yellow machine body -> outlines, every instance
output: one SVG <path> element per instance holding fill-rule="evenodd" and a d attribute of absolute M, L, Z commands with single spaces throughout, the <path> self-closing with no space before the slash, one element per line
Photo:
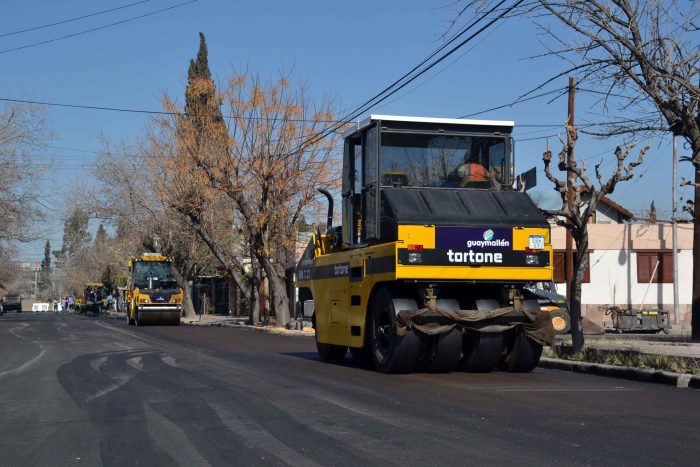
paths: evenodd
<path fill-rule="evenodd" d="M 127 304 L 127 321 L 131 324 L 155 324 L 178 325 L 182 314 L 183 291 L 175 283 L 172 273 L 172 262 L 167 256 L 147 253 L 137 257 L 132 257 L 129 263 L 129 279 L 125 292 L 125 300 Z"/>
<path fill-rule="evenodd" d="M 512 372 L 529 371 L 538 363 L 543 345 L 552 343 L 554 334 L 548 314 L 540 309 L 538 301 L 527 297 L 528 283 L 552 280 L 552 251 L 549 222 L 526 193 L 514 189 L 513 122 L 374 115 L 345 132 L 342 189 L 342 226 L 333 227 L 333 198 L 328 191 L 320 190 L 328 199 L 329 210 L 326 230 L 317 229 L 296 267 L 299 310 L 312 317 L 318 351 L 322 359 L 343 358 L 348 348 L 359 359 L 371 357 L 380 372 L 409 372 L 418 366 L 429 372 L 453 371 L 460 363 L 469 371 L 489 371 L 496 366 Z"/>
<path fill-rule="evenodd" d="M 319 342 L 352 347 L 363 347 L 365 341 L 368 306 L 372 292 L 379 284 L 389 284 L 399 281 L 428 281 L 477 283 L 550 281 L 552 277 L 552 250 L 549 228 L 512 227 L 512 253 L 523 255 L 536 253 L 547 259 L 541 267 L 436 265 L 410 264 L 401 259 L 410 251 L 426 255 L 435 254 L 436 226 L 401 225 L 399 229 L 399 238 L 397 242 L 331 252 L 334 234 L 315 235 L 311 242 L 314 246 L 313 260 L 297 270 L 297 287 L 310 289 L 314 297 L 316 334 Z M 543 249 L 535 252 L 528 247 L 530 235 L 544 237 L 545 244 Z"/>

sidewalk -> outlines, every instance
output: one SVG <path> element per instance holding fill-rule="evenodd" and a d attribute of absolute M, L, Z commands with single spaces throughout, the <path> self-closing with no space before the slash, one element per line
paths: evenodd
<path fill-rule="evenodd" d="M 649 382 L 660 383 L 685 388 L 700 388 L 700 342 L 692 342 L 688 332 L 673 331 L 668 334 L 617 334 L 585 335 L 583 356 L 566 357 L 566 347 L 571 346 L 571 336 L 558 336 L 553 349 L 547 351 L 542 355 L 552 355 L 552 357 L 543 356 L 538 366 L 548 368 Z"/>
<path fill-rule="evenodd" d="M 235 317 L 220 315 L 198 315 L 195 317 L 185 317 L 181 318 L 181 324 L 200 326 L 219 327 L 235 327 L 248 330 L 266 332 L 282 335 L 314 336 L 314 331 L 311 326 L 311 322 L 307 320 L 303 321 L 304 328 L 300 331 L 293 329 L 286 329 L 280 326 L 266 325 L 253 326 L 247 324 L 247 318 L 243 317 Z M 292 323 L 293 327 L 297 322 L 293 318 Z"/>
<path fill-rule="evenodd" d="M 700 342 L 691 341 L 689 333 L 673 333 L 667 334 L 614 334 L 610 333 L 599 335 L 585 335 L 585 347 L 606 350 L 624 350 L 635 351 L 647 354 L 686 357 L 700 359 Z M 571 345 L 571 335 L 557 337 L 556 345 Z"/>

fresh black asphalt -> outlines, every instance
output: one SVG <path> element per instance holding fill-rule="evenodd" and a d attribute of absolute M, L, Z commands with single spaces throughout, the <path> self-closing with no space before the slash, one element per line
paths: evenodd
<path fill-rule="evenodd" d="M 337 364 L 319 362 L 312 338 L 276 335 L 233 328 L 197 327 L 131 327 L 116 318 L 45 314 L 5 314 L 0 319 L 0 466 L 31 466 L 284 465 L 697 465 L 700 454 L 700 391 L 537 368 L 531 374 L 489 373 L 383 375 L 348 360 Z"/>

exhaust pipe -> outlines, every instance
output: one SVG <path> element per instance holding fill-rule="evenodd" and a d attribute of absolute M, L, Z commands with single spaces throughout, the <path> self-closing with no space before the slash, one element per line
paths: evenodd
<path fill-rule="evenodd" d="M 334 203 L 333 199 L 331 195 L 327 190 L 318 188 L 320 189 L 317 190 L 324 195 L 325 195 L 328 200 L 328 204 L 327 225 L 327 229 L 331 229 L 332 227 L 333 213 Z"/>

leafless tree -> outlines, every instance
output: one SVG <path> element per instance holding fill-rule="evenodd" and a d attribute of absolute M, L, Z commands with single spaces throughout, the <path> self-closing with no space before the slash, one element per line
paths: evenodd
<path fill-rule="evenodd" d="M 36 162 L 31 156 L 38 146 L 45 144 L 49 136 L 45 115 L 38 107 L 20 103 L 11 103 L 0 109 L 0 220 L 0 242 L 5 243 L 15 241 L 30 241 L 36 238 L 36 226 L 41 218 L 42 194 L 36 190 L 37 180 L 48 166 Z"/>
<path fill-rule="evenodd" d="M 546 211 L 558 224 L 570 230 L 576 246 L 576 254 L 573 262 L 574 274 L 570 288 L 567 292 L 567 296 L 571 297 L 570 304 L 572 347 L 575 352 L 583 349 L 584 341 L 581 320 L 581 288 L 588 259 L 589 240 L 588 235 L 588 224 L 595 211 L 598 204 L 603 197 L 612 193 L 619 182 L 626 181 L 633 177 L 633 169 L 641 164 L 649 146 L 644 147 L 636 160 L 625 164 L 628 157 L 635 145 L 631 143 L 622 148 L 618 146 L 614 151 L 616 166 L 612 174 L 606 180 L 601 171 L 602 162 L 597 163 L 594 168 L 597 184 L 587 175 L 585 160 L 580 167 L 575 160 L 569 164 L 567 157 L 568 151 L 574 147 L 578 138 L 576 130 L 569 125 L 565 125 L 567 136 L 566 141 L 562 141 L 562 148 L 558 156 L 558 167 L 560 171 L 573 175 L 575 181 L 571 189 L 571 201 L 566 181 L 559 180 L 551 171 L 552 153 L 549 149 L 543 155 L 546 176 L 554 185 L 561 198 L 562 202 L 560 209 Z"/>
<path fill-rule="evenodd" d="M 314 204 L 318 187 L 330 188 L 339 182 L 336 135 L 325 138 L 320 137 L 332 115 L 330 102 L 325 100 L 317 105 L 305 95 L 304 87 L 291 88 L 286 76 L 281 76 L 275 84 L 263 84 L 258 78 L 245 73 L 233 77 L 218 97 L 228 111 L 220 117 L 211 110 L 211 106 L 199 108 L 204 118 L 179 118 L 159 120 L 160 134 L 154 137 L 154 145 L 170 146 L 170 152 L 188 157 L 189 163 L 178 157 L 178 165 L 193 177 L 204 177 L 207 185 L 215 192 L 226 196 L 234 205 L 231 211 L 221 213 L 244 238 L 269 283 L 272 307 L 279 325 L 290 325 L 290 316 L 285 274 L 296 244 L 296 224 L 305 211 Z M 207 194 L 201 191 L 202 183 L 189 183 L 197 189 L 197 194 L 191 193 L 186 197 L 190 202 L 183 212 L 191 218 L 192 224 L 205 239 L 206 230 L 197 209 L 207 203 Z M 235 263 L 236 251 L 227 251 L 211 239 L 205 240 L 215 254 Z M 166 98 L 165 107 L 171 113 L 180 113 L 177 105 Z M 191 172 L 193 164 L 198 172 Z"/>
<path fill-rule="evenodd" d="M 173 261 L 175 277 L 183 289 L 188 290 L 188 282 L 198 273 L 213 273 L 215 261 L 207 249 L 180 214 L 169 205 L 162 195 L 175 189 L 162 177 L 166 168 L 155 161 L 157 157 L 146 142 L 139 145 L 120 144 L 115 147 L 103 140 L 103 150 L 92 170 L 93 175 L 101 185 L 97 195 L 91 193 L 79 201 L 87 208 L 116 229 L 116 238 L 111 242 L 109 251 L 100 252 L 101 259 L 89 262 L 92 266 L 109 264 L 114 270 L 126 275 L 126 264 L 129 257 L 147 251 L 158 251 L 170 257 Z M 186 315 L 192 316 L 195 312 L 188 292 L 183 305 Z"/>
<path fill-rule="evenodd" d="M 546 50 L 541 56 L 560 57 L 564 65 L 560 72 L 546 78 L 535 88 L 523 94 L 523 98 L 566 75 L 576 75 L 579 90 L 599 95 L 598 105 L 606 114 L 615 116 L 604 122 L 593 122 L 599 129 L 587 132 L 603 137 L 644 132 L 665 133 L 672 132 L 683 137 L 691 154 L 681 160 L 692 162 L 696 179 L 685 182 L 695 188 L 694 201 L 689 207 L 697 226 L 699 209 L 691 209 L 700 202 L 700 125 L 698 104 L 700 97 L 700 2 L 689 0 L 596 0 L 586 1 L 568 0 L 558 1 L 536 0 L 523 3 L 512 15 L 525 16 L 536 22 L 544 33 L 542 43 Z M 694 338 L 700 338 L 700 227 L 694 230 L 692 314 L 692 332 Z M 468 0 L 460 3 L 461 8 L 455 16 L 454 28 L 472 12 L 485 10 L 491 2 Z"/>

